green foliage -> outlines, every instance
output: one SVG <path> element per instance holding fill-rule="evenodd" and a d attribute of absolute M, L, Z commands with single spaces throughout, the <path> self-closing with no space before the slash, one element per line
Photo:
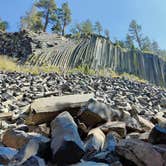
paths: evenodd
<path fill-rule="evenodd" d="M 142 83 L 147 83 L 147 81 L 137 76 L 131 74 L 125 73 L 119 75 L 121 76 L 119 77 L 124 78 L 130 80 L 136 81 Z"/>
<path fill-rule="evenodd" d="M 59 20 L 57 20 L 55 25 L 51 28 L 52 32 L 59 34 L 62 34 L 62 29 L 61 24 Z"/>
<path fill-rule="evenodd" d="M 30 30 L 36 32 L 41 31 L 43 28 L 41 15 L 38 13 L 36 7 L 33 5 L 30 11 L 26 13 L 27 14 L 23 17 L 21 17 L 21 30 L 25 29 Z"/>
<path fill-rule="evenodd" d="M 42 16 L 44 22 L 43 31 L 45 32 L 49 23 L 54 23 L 52 22 L 56 21 L 57 18 L 55 13 L 57 8 L 56 4 L 54 0 L 39 0 L 39 1 L 35 3 L 35 6 L 41 11 L 37 12 Z"/>
<path fill-rule="evenodd" d="M 77 24 L 74 24 L 70 30 L 71 33 L 75 35 L 77 34 L 81 34 L 82 30 L 81 24 L 79 23 L 75 23 Z"/>
<path fill-rule="evenodd" d="M 0 30 L 2 31 L 6 31 L 9 25 L 8 22 L 4 21 L 3 22 L 0 18 Z"/>
<path fill-rule="evenodd" d="M 143 38 L 142 33 L 142 29 L 141 25 L 137 24 L 138 23 L 134 20 L 132 20 L 129 26 L 129 32 L 130 38 L 138 44 L 140 50 L 144 49 L 143 48 L 143 43 L 142 45 Z"/>
<path fill-rule="evenodd" d="M 62 6 L 62 12 L 63 14 L 61 20 L 62 18 L 62 35 L 65 35 L 65 32 L 66 26 L 70 24 L 72 19 L 71 18 L 71 11 L 67 2 L 65 3 L 63 3 Z"/>
<path fill-rule="evenodd" d="M 71 69 L 67 72 L 70 74 L 71 73 L 75 73 L 79 72 L 87 75 L 95 75 L 96 71 L 93 70 L 89 68 L 90 67 L 86 65 L 83 65 L 79 66 L 77 68 Z"/>
<path fill-rule="evenodd" d="M 56 19 L 54 26 L 53 24 L 52 30 L 53 32 L 62 33 L 60 34 L 65 35 L 66 27 L 70 24 L 72 19 L 71 16 L 71 11 L 67 2 L 62 4 L 62 8 L 58 8 L 56 12 L 57 17 L 57 21 Z"/>
<path fill-rule="evenodd" d="M 92 23 L 89 19 L 87 20 L 86 21 L 82 23 L 81 28 L 82 26 L 81 30 L 83 34 L 92 34 L 93 32 L 93 27 Z"/>
<path fill-rule="evenodd" d="M 116 40 L 115 43 L 116 46 L 120 46 L 121 48 L 125 48 L 125 42 L 121 40 Z"/>
<path fill-rule="evenodd" d="M 148 36 L 147 35 L 144 39 L 143 37 L 142 46 L 142 50 L 146 51 L 150 51 L 151 49 L 151 42 Z"/>
<path fill-rule="evenodd" d="M 130 35 L 128 33 L 126 36 L 125 47 L 129 49 L 132 49 L 134 47 L 134 43 Z"/>
<path fill-rule="evenodd" d="M 97 21 L 94 26 L 94 29 L 97 34 L 101 35 L 101 34 L 103 30 L 103 28 L 100 22 L 98 21 Z"/>
<path fill-rule="evenodd" d="M 85 34 L 86 35 L 95 33 L 94 32 L 93 25 L 91 21 L 89 19 L 81 23 L 77 23 L 72 27 L 70 31 L 71 33 L 76 35 L 77 34 Z"/>

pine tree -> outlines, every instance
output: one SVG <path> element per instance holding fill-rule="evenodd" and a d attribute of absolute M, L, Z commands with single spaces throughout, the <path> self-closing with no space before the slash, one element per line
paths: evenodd
<path fill-rule="evenodd" d="M 43 28 L 41 15 L 38 13 L 36 7 L 33 5 L 30 11 L 25 13 L 27 14 L 23 17 L 21 17 L 21 30 L 24 29 L 30 30 L 36 32 L 41 31 Z"/>
<path fill-rule="evenodd" d="M 97 34 L 101 35 L 101 34 L 103 30 L 103 28 L 100 22 L 98 20 L 95 24 L 94 29 Z"/>
<path fill-rule="evenodd" d="M 87 20 L 81 24 L 81 30 L 83 34 L 92 34 L 93 32 L 93 27 L 92 23 L 89 19 Z"/>
<path fill-rule="evenodd" d="M 56 19 L 56 15 L 55 15 L 57 7 L 55 1 L 53 0 L 40 0 L 36 3 L 35 4 L 35 5 L 38 9 L 39 7 L 40 12 L 39 13 L 42 17 L 44 22 L 43 31 L 45 32 L 48 26 L 48 24 L 54 22 Z"/>
<path fill-rule="evenodd" d="M 126 36 L 125 47 L 129 49 L 133 48 L 134 47 L 134 43 L 130 35 L 128 33 Z"/>
<path fill-rule="evenodd" d="M 144 49 L 143 48 L 142 41 L 143 41 L 142 32 L 142 28 L 140 24 L 139 26 L 135 20 L 132 20 L 129 26 L 129 34 L 132 40 L 136 41 L 138 45 L 140 50 Z"/>
<path fill-rule="evenodd" d="M 9 25 L 8 22 L 4 21 L 0 19 L 0 30 L 2 31 L 6 31 Z"/>
<path fill-rule="evenodd" d="M 71 11 L 67 2 L 65 3 L 63 3 L 62 6 L 62 18 L 61 16 L 62 22 L 62 35 L 65 35 L 65 33 L 67 25 L 69 25 L 69 22 L 70 24 L 72 19 L 71 18 Z"/>

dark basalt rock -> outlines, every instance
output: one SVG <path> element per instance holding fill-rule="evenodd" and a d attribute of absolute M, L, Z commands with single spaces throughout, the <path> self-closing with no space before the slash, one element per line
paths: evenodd
<path fill-rule="evenodd" d="M 68 112 L 64 112 L 60 114 L 51 122 L 52 136 L 51 147 L 53 154 L 53 161 L 57 163 L 60 166 L 64 164 L 70 164 L 74 163 L 79 162 L 82 157 L 84 154 L 84 150 L 83 143 L 80 138 L 77 130 L 77 126 L 70 114 Z"/>
<path fill-rule="evenodd" d="M 166 128 L 161 127 L 158 125 L 156 125 L 152 130 L 149 136 L 149 139 L 148 139 L 150 143 L 155 144 L 166 144 Z"/>

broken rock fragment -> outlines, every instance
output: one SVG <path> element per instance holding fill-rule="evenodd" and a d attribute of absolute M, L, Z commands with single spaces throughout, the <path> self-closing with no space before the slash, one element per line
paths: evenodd
<path fill-rule="evenodd" d="M 51 122 L 51 128 L 52 132 L 51 134 L 52 136 L 51 147 L 53 155 L 53 160 L 60 165 L 65 163 L 66 164 L 70 164 L 78 162 L 82 157 L 84 154 L 84 147 L 80 137 L 78 133 L 77 126 L 72 117 L 68 112 L 64 112 L 60 114 Z"/>

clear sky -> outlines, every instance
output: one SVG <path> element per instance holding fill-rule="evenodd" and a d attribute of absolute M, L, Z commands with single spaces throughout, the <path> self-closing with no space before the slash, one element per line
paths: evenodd
<path fill-rule="evenodd" d="M 111 35 L 111 40 L 118 39 L 124 39 L 128 29 L 128 26 L 131 20 L 134 19 L 140 24 L 142 25 L 143 31 L 145 34 L 149 36 L 152 40 L 156 40 L 159 44 L 161 48 L 166 49 L 166 0 L 68 0 L 70 6 L 72 10 L 73 23 L 83 21 L 89 19 L 94 22 L 97 20 L 101 22 L 104 28 L 109 28 Z M 0 17 L 10 23 L 9 31 L 17 31 L 19 26 L 20 17 L 24 15 L 26 11 L 30 9 L 34 1 L 35 0 L 0 0 Z M 55 0 L 59 7 L 60 5 L 67 0 Z"/>

